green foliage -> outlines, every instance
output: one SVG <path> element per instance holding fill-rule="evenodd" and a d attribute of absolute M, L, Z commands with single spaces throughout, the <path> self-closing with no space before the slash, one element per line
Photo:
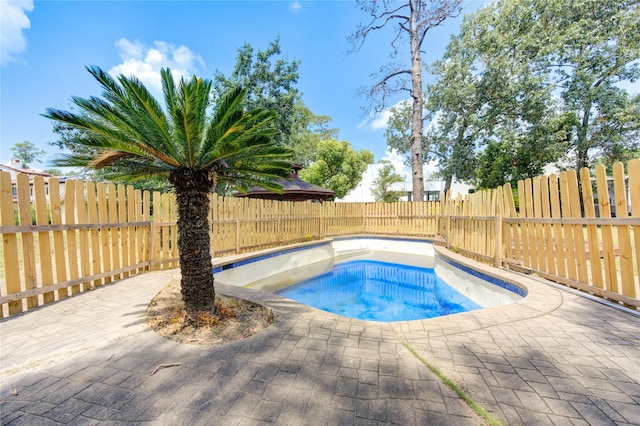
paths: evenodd
<path fill-rule="evenodd" d="M 318 146 L 321 141 L 338 138 L 339 130 L 328 126 L 331 121 L 330 117 L 325 115 L 319 116 L 314 114 L 299 100 L 294 106 L 294 115 L 292 118 L 292 127 L 290 136 L 285 145 L 294 151 L 293 161 L 306 167 L 317 160 Z"/>
<path fill-rule="evenodd" d="M 382 166 L 378 171 L 378 173 L 372 184 L 371 191 L 376 202 L 397 202 L 404 193 L 392 190 L 391 187 L 394 183 L 400 183 L 404 181 L 402 177 L 396 173 L 394 166 L 387 161 L 381 162 Z"/>
<path fill-rule="evenodd" d="M 640 99 L 619 88 L 616 83 L 639 79 L 640 37 L 640 14 L 637 3 L 624 0 L 605 2 L 594 0 L 577 0 L 569 2 L 561 0 L 500 0 L 465 18 L 459 34 L 452 38 L 443 59 L 432 66 L 438 81 L 428 89 L 428 109 L 436 115 L 429 138 L 447 160 L 440 165 L 446 176 L 451 169 L 465 180 L 476 180 L 481 188 L 540 174 L 545 164 L 559 161 L 563 155 L 577 167 L 590 166 L 596 156 L 610 162 L 620 160 L 639 148 Z M 478 164 L 475 178 L 462 168 L 463 164 Z"/>
<path fill-rule="evenodd" d="M 388 110 L 390 114 L 384 134 L 388 147 L 395 151 L 407 157 L 407 165 L 410 165 L 411 137 L 412 105 L 410 102 L 400 102 Z M 426 151 L 429 149 L 426 143 L 426 138 L 423 137 L 423 148 L 425 148 L 425 154 L 423 160 L 427 162 L 428 158 Z"/>
<path fill-rule="evenodd" d="M 120 179 L 130 182 L 149 177 L 167 178 L 172 171 L 188 168 L 194 170 L 209 170 L 218 183 L 244 187 L 263 185 L 275 189 L 273 180 L 290 172 L 289 150 L 277 147 L 272 143 L 273 130 L 266 128 L 273 119 L 273 113 L 258 109 L 245 112 L 242 108 L 245 91 L 239 88 L 232 89 L 221 98 L 212 117 L 206 117 L 212 82 L 195 77 L 187 81 L 182 79 L 177 86 L 169 69 L 163 69 L 161 73 L 165 96 L 166 112 L 136 77 L 121 76 L 116 80 L 97 67 L 90 67 L 89 71 L 103 87 L 104 100 L 97 98 L 73 98 L 73 102 L 82 112 L 77 114 L 49 108 L 44 116 L 66 125 L 78 136 L 69 140 L 70 143 L 81 144 L 84 148 L 60 157 L 54 164 L 65 167 L 83 167 L 98 169 L 109 167 L 104 176 L 109 179 Z"/>
<path fill-rule="evenodd" d="M 23 223 L 22 226 L 37 225 L 37 218 L 36 209 L 34 205 L 31 205 L 31 216 L 30 223 Z M 14 212 L 14 222 L 16 226 L 20 224 L 20 220 L 19 213 L 17 209 L 15 209 Z M 51 224 L 51 213 L 49 208 L 47 208 L 47 219 L 46 224 Z"/>
<path fill-rule="evenodd" d="M 300 171 L 300 178 L 306 181 L 335 191 L 337 198 L 342 198 L 352 189 L 356 187 L 361 180 L 363 174 L 366 170 L 367 166 L 373 162 L 373 154 L 367 150 L 354 151 L 349 142 L 345 141 L 339 141 L 332 139 L 320 141 L 317 146 L 317 160 L 307 168 Z"/>
<path fill-rule="evenodd" d="M 40 157 L 44 156 L 46 153 L 46 151 L 39 149 L 32 143 L 28 141 L 25 141 L 17 143 L 12 147 L 10 149 L 12 153 L 13 157 L 21 161 L 21 169 L 29 169 L 31 163 Z"/>
<path fill-rule="evenodd" d="M 61 170 L 54 168 L 49 168 L 44 170 L 43 169 L 43 173 L 47 173 L 53 176 L 63 176 L 63 172 Z"/>
<path fill-rule="evenodd" d="M 245 87 L 247 93 L 244 100 L 244 106 L 248 109 L 259 108 L 275 112 L 275 118 L 271 125 L 275 128 L 274 141 L 279 144 L 286 144 L 291 134 L 296 114 L 296 106 L 300 99 L 300 93 L 296 87 L 299 76 L 298 70 L 300 62 L 296 60 L 291 61 L 282 56 L 279 37 L 269 44 L 266 50 L 257 51 L 248 43 L 239 48 L 234 69 L 228 77 L 218 70 L 214 74 L 213 90 L 216 100 L 231 88 L 238 86 Z"/>
<path fill-rule="evenodd" d="M 97 182 L 112 181 L 117 184 L 120 183 L 127 185 L 131 185 L 136 189 L 144 191 L 147 190 L 151 192 L 173 192 L 173 187 L 165 176 L 139 176 L 134 179 L 123 177 L 118 177 L 118 165 L 114 164 L 97 170 L 90 170 L 83 168 L 82 172 L 91 176 L 92 180 Z M 49 144 L 63 151 L 72 153 L 72 155 L 81 155 L 92 156 L 97 155 L 98 149 L 92 146 L 88 139 L 89 135 L 86 130 L 80 129 L 61 122 L 53 122 L 53 132 L 58 135 L 58 139 Z"/>

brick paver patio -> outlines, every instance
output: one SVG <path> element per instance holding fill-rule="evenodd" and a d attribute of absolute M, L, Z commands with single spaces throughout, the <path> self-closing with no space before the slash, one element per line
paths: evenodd
<path fill-rule="evenodd" d="M 270 294 L 216 284 L 219 291 L 272 306 L 278 321 L 258 335 L 221 347 L 183 345 L 163 339 L 147 328 L 143 320 L 148 302 L 170 280 L 179 278 L 177 270 L 142 275 L 0 322 L 1 350 L 0 408 L 1 424 L 190 424 L 363 424 L 436 425 L 483 424 L 483 420 L 431 372 L 423 361 L 439 369 L 474 400 L 505 424 L 640 424 L 640 318 L 525 277 L 518 278 L 529 288 L 529 295 L 519 303 L 435 319 L 387 324 L 354 320 L 319 311 Z M 159 364 L 180 364 L 151 373 Z"/>

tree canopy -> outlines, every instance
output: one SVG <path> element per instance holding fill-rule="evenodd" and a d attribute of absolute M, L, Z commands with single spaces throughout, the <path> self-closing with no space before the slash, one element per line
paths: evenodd
<path fill-rule="evenodd" d="M 244 87 L 247 92 L 244 102 L 247 109 L 258 108 L 274 111 L 276 116 L 272 124 L 276 130 L 274 141 L 279 144 L 286 145 L 291 135 L 296 115 L 296 107 L 302 96 L 296 86 L 299 76 L 299 68 L 300 62 L 296 60 L 290 60 L 282 54 L 279 37 L 270 43 L 266 49 L 256 51 L 252 45 L 248 43 L 239 48 L 234 69 L 229 76 L 225 76 L 220 70 L 215 71 L 213 89 L 214 97 L 218 97 L 225 93 L 231 88 L 238 86 Z"/>
<path fill-rule="evenodd" d="M 22 169 L 28 169 L 31 163 L 40 157 L 44 156 L 47 152 L 38 148 L 31 142 L 27 141 L 17 143 L 10 149 L 14 158 L 20 160 Z"/>
<path fill-rule="evenodd" d="M 441 170 L 455 170 L 459 178 L 487 187 L 540 174 L 545 165 L 559 161 L 571 167 L 589 167 L 596 161 L 617 161 L 639 151 L 640 97 L 630 95 L 619 83 L 640 78 L 640 13 L 637 1 L 559 0 L 499 0 L 465 17 L 459 34 L 453 37 L 443 58 L 431 67 L 438 81 L 429 87 L 427 107 L 433 120 L 429 137 L 444 155 Z M 477 164 L 475 176 L 459 166 L 464 164 Z"/>
<path fill-rule="evenodd" d="M 354 151 L 349 142 L 332 139 L 318 141 L 317 148 L 317 156 L 315 161 L 306 168 L 300 171 L 300 178 L 310 183 L 324 187 L 333 190 L 336 194 L 336 198 L 343 198 L 349 191 L 357 186 L 361 179 L 369 164 L 373 163 L 373 154 L 367 150 Z"/>
<path fill-rule="evenodd" d="M 317 160 L 318 156 L 318 145 L 324 140 L 338 139 L 340 130 L 330 127 L 331 117 L 324 115 L 316 115 L 304 105 L 303 101 L 298 101 L 294 106 L 294 114 L 292 118 L 292 127 L 290 136 L 285 145 L 293 150 L 294 154 L 293 161 L 307 167 Z"/>
<path fill-rule="evenodd" d="M 395 170 L 394 166 L 389 161 L 382 161 L 381 166 L 378 170 L 377 174 L 372 183 L 371 192 L 376 202 L 397 202 L 404 193 L 397 191 L 392 188 L 393 184 L 402 182 L 405 180 Z"/>

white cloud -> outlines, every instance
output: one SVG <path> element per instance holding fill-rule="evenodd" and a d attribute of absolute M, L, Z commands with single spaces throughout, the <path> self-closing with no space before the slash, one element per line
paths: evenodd
<path fill-rule="evenodd" d="M 289 4 L 289 10 L 293 11 L 291 12 L 296 12 L 302 9 L 302 5 L 299 1 L 295 1 Z"/>
<path fill-rule="evenodd" d="M 370 127 L 372 130 L 385 129 L 387 126 L 388 121 L 391 115 L 390 109 L 385 109 L 374 118 L 370 123 Z"/>
<path fill-rule="evenodd" d="M 408 100 L 401 100 L 392 106 L 388 108 L 386 108 L 381 112 L 376 115 L 374 119 L 370 119 L 368 118 L 359 123 L 357 127 L 358 129 L 367 127 L 370 130 L 375 130 L 386 129 L 389 120 L 391 116 L 391 108 L 398 107 L 404 103 L 408 103 Z"/>
<path fill-rule="evenodd" d="M 31 24 L 25 13 L 32 11 L 34 7 L 32 0 L 19 1 L 15 0 L 0 0 L 0 62 L 2 66 L 13 60 L 26 49 L 27 42 L 22 30 L 30 29 Z"/>
<path fill-rule="evenodd" d="M 410 168 L 406 163 L 406 157 L 389 148 L 388 147 L 382 160 L 382 161 L 386 161 L 393 165 L 395 171 L 403 177 L 406 181 L 410 181 L 411 176 L 411 172 Z"/>
<path fill-rule="evenodd" d="M 161 93 L 161 81 L 160 72 L 161 68 L 170 68 L 175 79 L 179 80 L 182 76 L 187 78 L 196 73 L 199 69 L 204 68 L 204 63 L 201 57 L 185 46 L 178 46 L 162 41 L 155 41 L 152 46 L 147 46 L 139 41 L 132 41 L 122 38 L 116 42 L 122 62 L 108 71 L 113 77 L 123 74 L 127 76 L 134 75 L 153 92 L 157 94 Z"/>

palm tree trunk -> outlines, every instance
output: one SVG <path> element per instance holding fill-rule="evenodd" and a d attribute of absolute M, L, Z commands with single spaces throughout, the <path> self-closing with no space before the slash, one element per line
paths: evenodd
<path fill-rule="evenodd" d="M 215 294 L 211 260 L 208 218 L 209 202 L 209 192 L 213 186 L 213 182 L 207 171 L 195 170 L 185 168 L 172 172 L 170 176 L 170 181 L 175 187 L 178 210 L 178 243 L 181 274 L 181 292 L 185 307 L 189 315 L 193 316 L 202 311 L 215 312 Z"/>

